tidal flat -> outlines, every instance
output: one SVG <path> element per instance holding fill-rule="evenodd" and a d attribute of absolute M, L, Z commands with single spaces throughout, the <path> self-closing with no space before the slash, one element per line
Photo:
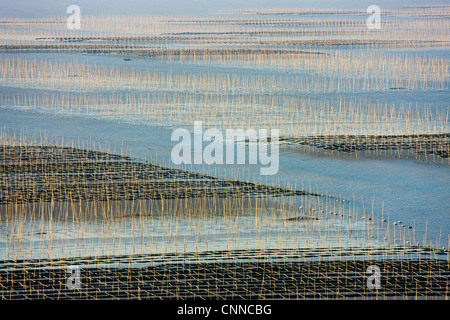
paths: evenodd
<path fill-rule="evenodd" d="M 286 9 L 236 10 L 206 17 L 168 16 L 83 16 L 81 30 L 68 30 L 64 16 L 29 19 L 2 17 L 0 27 L 0 299 L 418 299 L 448 299 L 450 226 L 449 60 L 450 6 L 418 6 L 385 11 L 381 29 L 367 29 L 365 10 Z M 193 133 L 195 121 L 201 121 L 205 130 L 250 129 L 279 130 L 279 171 L 274 175 L 260 176 L 261 164 L 174 164 L 172 132 L 181 128 Z M 367 267 L 379 265 L 383 279 L 381 288 L 367 288 Z M 76 289 L 67 286 L 68 266 L 79 267 L 82 286 Z M 248 147 L 251 140 L 236 142 Z"/>

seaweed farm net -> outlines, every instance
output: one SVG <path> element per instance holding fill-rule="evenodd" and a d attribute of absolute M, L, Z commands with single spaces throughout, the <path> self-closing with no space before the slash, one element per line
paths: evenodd
<path fill-rule="evenodd" d="M 127 157 L 72 148 L 44 147 L 2 147 L 3 162 L 0 166 L 3 181 L 0 191 L 1 226 L 0 251 L 5 259 L 59 258 L 69 256 L 83 256 L 137 254 L 150 252 L 163 254 L 173 252 L 177 253 L 241 249 L 262 249 L 299 246 L 316 247 L 343 245 L 368 245 L 352 236 L 345 239 L 340 229 L 350 225 L 358 232 L 366 232 L 367 226 L 343 210 L 337 215 L 338 209 L 331 215 L 332 211 L 318 205 L 316 200 L 322 196 L 311 192 L 217 178 L 195 173 L 156 166 Z M 337 219 L 324 219 L 328 214 Z"/>

